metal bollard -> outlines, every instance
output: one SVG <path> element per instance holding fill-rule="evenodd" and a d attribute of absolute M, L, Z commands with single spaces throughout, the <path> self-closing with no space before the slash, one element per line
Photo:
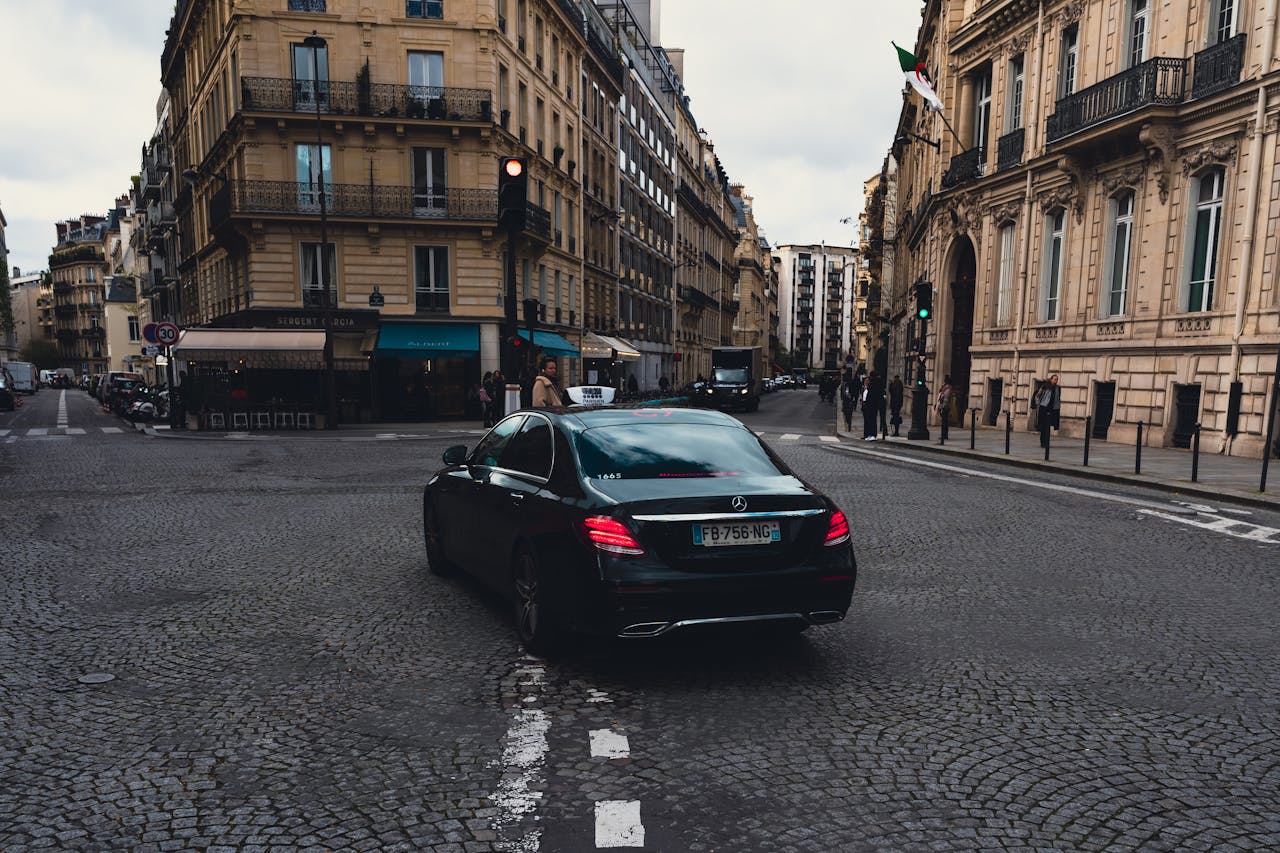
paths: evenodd
<path fill-rule="evenodd" d="M 1086 416 L 1086 427 L 1084 439 L 1083 467 L 1088 467 L 1089 461 L 1089 456 L 1090 442 L 1092 430 L 1092 416 Z"/>
<path fill-rule="evenodd" d="M 1198 481 L 1198 468 L 1200 444 L 1201 425 L 1197 423 L 1194 427 L 1193 437 L 1192 441 L 1193 445 L 1192 449 L 1193 453 L 1191 481 L 1194 483 Z"/>
<path fill-rule="evenodd" d="M 1005 454 L 1009 455 L 1011 451 L 1010 447 L 1011 443 L 1011 433 L 1012 429 L 1011 424 L 1011 412 L 1007 410 L 1006 413 L 1005 440 Z"/>
<path fill-rule="evenodd" d="M 1136 452 L 1135 463 L 1135 474 L 1141 474 L 1141 455 L 1143 440 L 1144 422 L 1139 420 L 1137 430 Z"/>
<path fill-rule="evenodd" d="M 1043 431 L 1044 443 L 1044 461 L 1050 461 L 1050 449 L 1052 429 L 1051 426 Z"/>
<path fill-rule="evenodd" d="M 976 449 L 976 416 L 979 410 L 980 409 L 974 408 L 971 411 L 971 432 L 970 449 L 972 450 Z"/>

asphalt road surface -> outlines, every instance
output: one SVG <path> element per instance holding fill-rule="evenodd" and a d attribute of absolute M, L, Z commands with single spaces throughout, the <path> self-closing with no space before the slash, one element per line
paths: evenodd
<path fill-rule="evenodd" d="M 585 851 L 618 848 L 658 851 L 1061 850 L 1236 850 L 1280 847 L 1280 641 L 1276 640 L 1280 517 L 1215 505 L 1185 506 L 1165 495 L 993 468 L 952 468 L 886 460 L 868 445 L 830 442 L 815 392 L 777 392 L 748 420 L 799 473 L 832 496 L 851 517 L 860 572 L 849 620 L 784 641 L 746 633 L 685 635 L 654 643 L 587 642 L 564 660 L 534 660 L 517 649 L 507 606 L 465 580 L 441 580 L 424 572 L 419 489 L 456 433 L 396 440 L 321 435 L 239 442 L 147 437 L 98 412 L 81 391 L 66 392 L 67 426 L 44 425 L 65 398 L 46 389 L 17 417 L 0 414 L 0 594 L 0 849 Z M 1204 526 L 1211 517 L 1235 518 L 1244 525 Z"/>

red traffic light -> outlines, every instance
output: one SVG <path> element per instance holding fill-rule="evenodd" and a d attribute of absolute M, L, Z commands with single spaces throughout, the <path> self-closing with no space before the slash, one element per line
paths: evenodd
<path fill-rule="evenodd" d="M 524 164 L 522 160 L 517 158 L 509 158 L 504 161 L 502 168 L 505 174 L 512 178 L 519 178 L 524 172 Z"/>

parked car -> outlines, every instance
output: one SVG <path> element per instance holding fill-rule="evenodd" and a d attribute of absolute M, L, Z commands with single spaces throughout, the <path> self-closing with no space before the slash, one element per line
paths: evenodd
<path fill-rule="evenodd" d="M 461 567 L 514 601 L 517 635 L 530 652 L 553 650 L 570 631 L 624 638 L 653 638 L 693 626 L 742 621 L 792 630 L 843 620 L 850 605 L 856 571 L 848 520 L 832 501 L 799 479 L 765 443 L 733 417 L 705 409 L 607 408 L 519 411 L 498 422 L 470 453 L 464 445 L 451 446 L 444 454 L 445 467 L 432 476 L 423 491 L 423 527 L 429 569 L 443 575 Z"/>
<path fill-rule="evenodd" d="M 145 382 L 144 377 L 140 373 L 124 371 L 110 371 L 105 374 L 99 390 L 99 398 L 105 405 L 109 405 L 116 384 L 122 380 L 127 380 L 130 384 L 130 388 L 134 384 Z"/>
<path fill-rule="evenodd" d="M 12 389 L 10 377 L 3 367 L 0 367 L 0 411 L 6 411 L 11 412 L 15 410 L 17 403 L 14 393 Z"/>

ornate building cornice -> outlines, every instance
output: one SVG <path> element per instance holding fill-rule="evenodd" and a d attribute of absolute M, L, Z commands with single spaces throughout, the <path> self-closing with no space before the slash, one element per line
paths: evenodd
<path fill-rule="evenodd" d="M 1082 16 L 1086 4 L 1086 0 L 1070 0 L 1058 14 L 1058 25 L 1064 28 L 1078 22 Z"/>
<path fill-rule="evenodd" d="M 1146 148 L 1148 162 L 1152 164 L 1156 171 L 1156 179 L 1161 203 L 1167 203 L 1171 182 L 1171 172 L 1177 152 L 1176 135 L 1174 129 L 1166 124 L 1148 123 L 1139 130 L 1139 140 Z"/>
<path fill-rule="evenodd" d="M 988 205 L 987 212 L 997 227 L 1009 222 L 1016 221 L 1021 213 L 1023 205 L 1023 198 L 1016 198 L 1003 203 Z"/>
<path fill-rule="evenodd" d="M 1078 194 L 1070 184 L 1066 184 L 1041 192 L 1038 198 L 1042 211 L 1047 213 L 1058 208 L 1079 208 Z"/>
<path fill-rule="evenodd" d="M 1014 35 L 1010 41 L 1006 43 L 1005 48 L 1006 56 L 1011 59 L 1016 56 L 1025 52 L 1035 32 L 1029 28 L 1021 33 Z"/>
<path fill-rule="evenodd" d="M 1191 154 L 1183 158 L 1182 175 L 1188 176 L 1209 164 L 1230 165 L 1234 159 L 1238 148 L 1237 141 L 1233 137 L 1214 141 L 1201 147 Z"/>

